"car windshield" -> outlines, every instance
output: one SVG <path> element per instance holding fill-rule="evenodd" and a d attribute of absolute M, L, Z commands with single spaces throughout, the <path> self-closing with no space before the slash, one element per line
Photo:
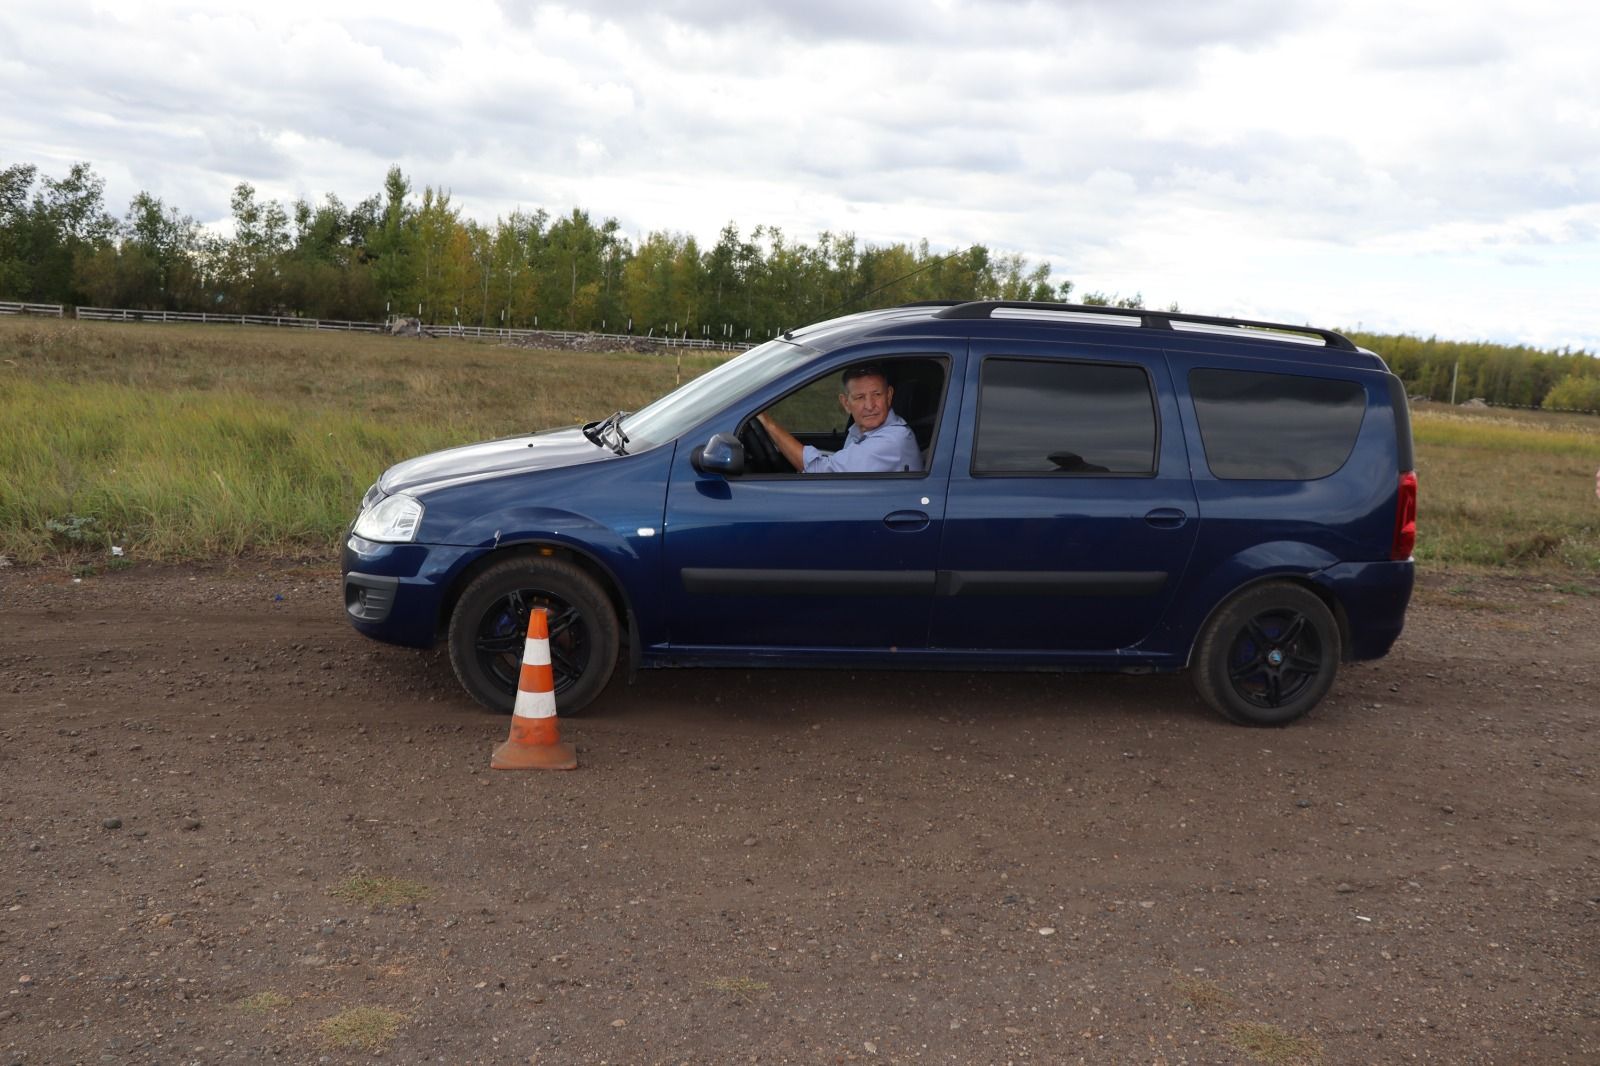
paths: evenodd
<path fill-rule="evenodd" d="M 817 354 L 814 350 L 782 339 L 775 339 L 748 351 L 702 375 L 625 418 L 622 424 L 630 442 L 630 451 L 638 452 L 678 437 L 725 405 L 764 386 Z"/>

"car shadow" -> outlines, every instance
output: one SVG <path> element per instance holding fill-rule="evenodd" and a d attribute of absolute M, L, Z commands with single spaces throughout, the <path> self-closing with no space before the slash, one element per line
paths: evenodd
<path fill-rule="evenodd" d="M 1100 721 L 1158 722 L 1164 719 L 1221 721 L 1202 705 L 1183 676 L 1076 673 L 921 672 L 815 669 L 666 669 L 640 672 L 632 684 L 617 679 L 583 714 L 584 721 L 631 723 L 667 717 L 733 723 L 759 721 L 777 730 L 870 722 L 881 724 L 957 719 L 981 721 L 986 727 L 1070 716 Z"/>

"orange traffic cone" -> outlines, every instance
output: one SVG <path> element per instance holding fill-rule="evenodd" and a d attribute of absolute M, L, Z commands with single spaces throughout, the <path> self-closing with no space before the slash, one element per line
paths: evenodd
<path fill-rule="evenodd" d="M 578 767 L 574 745 L 560 741 L 548 636 L 548 623 L 545 609 L 534 609 L 531 613 L 509 738 L 495 749 L 491 758 L 491 769 L 537 769 L 570 770 Z"/>

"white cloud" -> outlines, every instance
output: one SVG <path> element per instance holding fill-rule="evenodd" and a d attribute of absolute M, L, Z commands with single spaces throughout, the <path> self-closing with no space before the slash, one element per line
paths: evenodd
<path fill-rule="evenodd" d="M 519 206 L 616 216 L 630 235 L 668 227 L 711 240 L 724 223 L 779 225 L 793 240 L 852 230 L 864 241 L 917 240 L 948 250 L 976 241 L 1052 263 L 1060 280 L 1199 310 L 1600 349 L 1600 316 L 1590 310 L 1600 274 L 1600 81 L 1591 57 L 1600 11 L 1559 1 L 1347 0 L 1321 5 L 1261 1 L 1119 0 L 827 0 L 807 5 L 767 0 L 593 0 L 589 4 L 470 0 L 434 7 L 298 0 L 244 7 L 218 0 L 10 2 L 0 13 L 0 164 L 31 162 L 53 175 L 84 159 L 106 178 L 114 212 L 143 189 L 204 220 L 224 219 L 232 185 L 249 180 L 263 197 L 358 200 L 378 192 L 387 166 L 398 163 L 415 184 L 449 188 L 465 213 L 487 221 Z"/>

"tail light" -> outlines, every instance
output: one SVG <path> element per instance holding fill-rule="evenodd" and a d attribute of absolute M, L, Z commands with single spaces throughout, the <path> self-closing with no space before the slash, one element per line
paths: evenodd
<path fill-rule="evenodd" d="M 1411 558 L 1415 548 L 1418 482 L 1414 471 L 1400 473 L 1395 525 L 1391 548 L 1391 560 L 1405 560 Z"/>

